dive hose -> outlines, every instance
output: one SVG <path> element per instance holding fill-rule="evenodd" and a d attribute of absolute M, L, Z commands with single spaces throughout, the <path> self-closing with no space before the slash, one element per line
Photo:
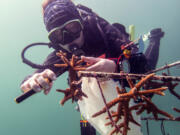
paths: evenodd
<path fill-rule="evenodd" d="M 38 64 L 34 63 L 26 58 L 25 56 L 25 52 L 30 48 L 34 46 L 48 46 L 50 49 L 51 47 L 56 50 L 61 50 L 65 52 L 67 51 L 60 46 L 55 44 L 50 43 L 52 42 L 48 43 L 40 42 L 37 43 L 33 43 L 28 45 L 23 49 L 21 53 L 21 57 L 23 62 L 24 63 L 28 65 L 33 68 L 40 69 L 46 69 L 51 67 L 56 63 L 54 62 L 50 64 Z M 15 102 L 18 103 L 20 103 L 29 97 L 35 94 L 36 93 L 35 90 L 31 89 L 32 90 L 29 90 L 21 95 L 19 97 L 15 98 Z M 76 54 L 77 52 L 77 55 L 83 54 L 82 51 L 78 51 L 77 49 L 72 52 Z M 45 78 L 45 80 L 49 83 L 50 83 L 53 81 L 49 78 Z M 41 88 L 43 87 L 41 86 L 40 86 Z"/>
<path fill-rule="evenodd" d="M 54 64 L 43 65 L 37 64 L 36 64 L 32 62 L 25 57 L 25 53 L 27 50 L 28 49 L 34 46 L 48 46 L 49 48 L 53 46 L 52 45 L 51 43 L 46 43 L 40 42 L 38 43 L 33 43 L 29 45 L 24 48 L 21 54 L 21 56 L 23 63 L 24 63 L 32 67 L 33 68 L 40 69 L 44 69 L 48 68 Z M 17 104 L 20 103 L 29 97 L 35 94 L 36 92 L 32 89 L 30 90 L 29 90 L 21 95 L 19 97 L 15 98 L 15 101 Z M 51 81 L 52 83 L 52 80 L 48 78 L 46 78 L 46 81 L 50 83 Z M 43 87 L 41 86 L 40 86 L 41 88 Z"/>

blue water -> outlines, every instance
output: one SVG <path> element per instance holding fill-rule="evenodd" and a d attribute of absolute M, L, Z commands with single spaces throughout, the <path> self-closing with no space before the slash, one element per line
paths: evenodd
<path fill-rule="evenodd" d="M 21 94 L 19 86 L 24 77 L 33 72 L 35 70 L 22 63 L 20 55 L 22 49 L 28 44 L 41 41 L 48 42 L 47 33 L 44 26 L 41 11 L 41 0 L 32 0 L 28 1 L 20 0 L 8 0 L 4 1 L 0 1 L 0 63 L 1 61 L 0 70 L 1 79 L 0 86 L 0 135 L 76 135 L 80 135 L 79 123 L 80 117 L 79 113 L 74 110 L 75 104 L 71 104 L 71 102 L 66 103 L 63 107 L 59 105 L 59 100 L 64 96 L 61 94 L 54 91 L 58 88 L 64 89 L 68 87 L 67 82 L 67 74 L 62 75 L 55 83 L 50 94 L 46 96 L 41 93 L 34 96 L 22 103 L 18 105 L 13 101 L 15 97 Z M 92 9 L 111 23 L 118 22 L 122 23 L 128 28 L 129 25 L 134 24 L 136 28 L 136 37 L 147 32 L 152 28 L 161 27 L 165 32 L 165 37 L 161 40 L 160 55 L 157 67 L 159 67 L 167 63 L 175 62 L 180 59 L 179 44 L 180 40 L 179 35 L 180 27 L 179 29 L 180 19 L 180 0 L 112 0 L 114 1 L 106 0 L 75 0 L 76 3 L 80 3 L 92 8 Z M 165 97 L 161 97 L 157 96 L 153 98 L 153 101 L 161 108 L 178 117 L 178 113 L 171 111 L 172 107 L 180 108 L 179 101 L 167 92 Z M 52 50 L 44 47 L 44 48 L 33 49 L 27 54 L 33 61 L 38 62 L 42 61 Z M 180 124 L 176 122 L 165 122 L 165 131 L 171 135 L 179 135 L 180 131 Z M 161 135 L 160 122 L 150 122 L 150 135 Z M 171 70 L 171 75 L 180 75 L 180 69 L 172 68 Z M 146 134 L 145 122 L 143 122 L 142 131 Z M 179 92 L 179 86 L 175 89 Z"/>

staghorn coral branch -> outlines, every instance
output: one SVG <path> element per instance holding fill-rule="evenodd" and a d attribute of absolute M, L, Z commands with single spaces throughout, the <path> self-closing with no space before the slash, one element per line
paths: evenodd
<path fill-rule="evenodd" d="M 141 89 L 139 88 L 142 87 L 145 83 L 146 82 L 154 76 L 154 74 L 150 74 L 146 76 L 142 79 L 135 85 L 135 89 L 137 90 Z M 136 91 L 132 89 L 131 89 L 132 92 Z"/>
<path fill-rule="evenodd" d="M 161 82 L 150 81 L 149 84 L 150 86 L 155 88 L 165 86 L 167 86 L 171 94 L 173 95 L 180 100 L 180 96 L 176 91 L 175 93 L 175 89 L 174 91 L 175 87 L 179 84 L 177 83 L 172 83 L 171 81 L 167 81 Z"/>
<path fill-rule="evenodd" d="M 152 101 L 144 96 L 141 97 L 145 100 L 146 104 L 144 105 L 142 111 L 143 109 L 142 113 L 146 108 L 148 112 L 152 112 L 156 120 L 157 118 L 158 120 L 158 113 L 167 117 L 171 119 L 174 119 L 174 117 L 166 112 L 159 109 L 158 108 Z M 137 112 L 137 114 L 140 114 L 140 112 Z"/>
<path fill-rule="evenodd" d="M 164 95 L 166 94 L 160 91 L 156 91 L 155 94 L 162 96 L 166 96 Z"/>
<path fill-rule="evenodd" d="M 168 89 L 168 87 L 161 87 L 163 88 L 159 88 L 147 90 L 139 91 L 132 93 L 131 91 L 127 93 L 121 94 L 118 96 L 122 98 L 127 97 L 132 97 L 137 95 L 140 96 L 140 95 L 144 95 L 152 93 L 163 95 L 165 94 L 163 94 L 158 92 L 164 91 Z"/>
<path fill-rule="evenodd" d="M 66 95 L 70 93 L 69 89 L 64 90 L 58 89 L 55 91 L 63 93 Z"/>
<path fill-rule="evenodd" d="M 173 110 L 179 113 L 180 113 L 180 109 L 174 108 L 173 109 Z"/>
<path fill-rule="evenodd" d="M 69 62 L 72 68 L 73 66 L 74 68 L 75 62 L 75 55 L 72 55 L 71 61 Z"/>
<path fill-rule="evenodd" d="M 61 51 L 55 54 L 59 57 L 60 57 L 63 62 L 69 66 L 71 66 L 70 63 L 66 57 L 66 54 Z"/>
<path fill-rule="evenodd" d="M 113 100 L 108 103 L 107 102 L 107 107 L 110 108 L 119 102 L 125 100 L 120 98 L 116 98 Z M 96 113 L 92 115 L 92 117 L 96 117 L 100 115 L 101 114 L 106 112 L 106 107 L 103 108 L 103 109 Z"/>
<path fill-rule="evenodd" d="M 158 114 L 164 115 L 165 116 L 171 119 L 174 119 L 174 117 L 166 112 L 162 110 L 161 110 L 149 99 L 144 96 L 147 94 L 152 93 L 162 95 L 164 95 L 163 91 L 167 89 L 167 87 L 162 87 L 165 85 L 161 85 L 161 87 L 162 88 L 157 88 L 146 90 L 137 91 L 144 85 L 148 85 L 145 83 L 148 83 L 149 85 L 150 81 L 149 81 L 154 75 L 155 74 L 150 74 L 148 75 L 147 75 L 143 78 L 135 85 L 134 85 L 129 76 L 130 75 L 126 76 L 126 78 L 128 81 L 128 83 L 131 83 L 131 90 L 128 92 L 127 93 L 124 87 L 123 89 L 123 85 L 121 89 L 118 87 L 116 87 L 116 90 L 119 96 L 108 103 L 106 105 L 103 109 L 93 115 L 93 117 L 95 117 L 103 113 L 104 113 L 113 106 L 117 104 L 118 104 L 117 111 L 118 112 L 111 112 L 113 117 L 115 117 L 115 119 L 105 124 L 106 126 L 109 125 L 113 126 L 115 122 L 116 124 L 122 116 L 123 116 L 123 122 L 116 126 L 120 127 L 118 128 L 123 128 L 122 133 L 123 135 L 127 135 L 127 133 L 129 129 L 129 122 L 131 122 L 136 125 L 139 126 L 140 126 L 140 124 L 134 120 L 132 113 L 133 110 L 136 110 L 138 115 L 145 111 L 147 111 L 147 113 L 152 113 L 155 119 L 158 119 Z M 145 102 L 146 103 L 139 103 L 136 105 L 129 107 L 129 105 L 130 99 L 138 97 L 138 96 L 142 98 Z M 111 135 L 115 133 L 120 132 L 116 128 L 112 130 Z M 177 120 L 179 119 L 178 117 Z"/>
<path fill-rule="evenodd" d="M 67 67 L 69 65 L 65 64 L 54 64 L 55 67 Z"/>
<path fill-rule="evenodd" d="M 173 120 L 175 120 L 173 116 L 164 111 L 160 110 L 151 100 L 145 97 L 147 95 L 150 93 L 161 95 L 164 95 L 163 91 L 167 89 L 168 88 L 163 86 L 168 86 L 174 93 L 174 89 L 177 85 L 177 83 L 173 84 L 169 82 L 174 81 L 180 81 L 180 77 L 162 75 L 146 74 L 131 74 L 122 72 L 120 73 L 114 73 L 94 72 L 82 71 L 78 71 L 78 74 L 81 78 L 82 76 L 89 77 L 94 77 L 97 79 L 98 77 L 113 78 L 121 79 L 121 83 L 123 79 L 127 80 L 131 89 L 128 93 L 126 90 L 123 86 L 123 84 L 121 84 L 121 88 L 117 87 L 116 88 L 117 94 L 118 92 L 118 97 L 107 103 L 101 88 L 99 81 L 97 81 L 103 101 L 105 105 L 99 112 L 95 113 L 92 117 L 95 117 L 103 113 L 107 112 L 108 116 L 109 122 L 104 125 L 110 125 L 114 127 L 110 134 L 111 135 L 119 132 L 123 134 L 121 135 L 127 135 L 129 129 L 129 123 L 131 122 L 136 125 L 140 127 L 140 124 L 134 120 L 132 113 L 135 109 L 137 114 L 141 114 L 142 112 L 147 111 L 147 113 L 152 113 L 154 117 L 154 119 L 158 120 L 158 114 L 164 115 L 165 116 Z M 61 58 L 64 63 L 65 64 L 55 64 L 55 66 L 60 67 L 67 67 L 69 71 L 70 88 L 69 88 L 65 90 L 56 90 L 63 93 L 64 93 L 64 97 L 61 101 L 62 106 L 68 99 L 72 99 L 72 101 L 76 100 L 82 100 L 82 96 L 87 97 L 87 95 L 80 90 L 79 84 L 80 84 L 77 78 L 77 70 L 85 70 L 89 65 L 82 66 L 83 61 L 78 59 L 77 57 L 73 55 L 70 61 L 66 58 L 66 54 L 60 52 L 56 54 Z M 144 101 L 143 103 L 139 103 L 136 105 L 130 107 L 129 104 L 130 100 L 138 98 L 138 97 L 142 98 Z M 158 87 L 153 87 L 154 85 L 151 80 L 159 80 L 163 81 L 162 85 L 157 84 Z M 115 112 L 111 112 L 109 111 L 112 106 L 116 105 L 117 104 L 118 104 L 117 111 Z M 133 84 L 134 80 L 133 82 L 131 79 L 138 80 L 140 80 L 137 84 Z M 166 65 L 167 66 L 160 70 L 162 70 L 168 68 L 173 65 Z M 123 122 L 119 124 L 117 124 L 118 122 L 121 118 L 123 118 Z M 145 90 L 141 90 L 140 91 L 141 87 L 145 87 L 142 89 L 147 89 Z M 175 119 L 177 122 L 180 118 L 179 117 Z M 177 65 L 177 63 L 175 64 L 174 65 Z"/>
<path fill-rule="evenodd" d="M 84 62 L 81 58 L 81 60 L 77 61 L 75 65 L 76 66 L 82 64 Z"/>
<path fill-rule="evenodd" d="M 130 107 L 131 112 L 133 110 L 138 110 L 138 108 L 144 105 L 143 103 L 139 103 L 135 105 Z"/>
<path fill-rule="evenodd" d="M 174 91 L 175 87 L 179 84 L 177 83 L 172 83 L 172 81 L 164 81 L 164 83 L 169 89 L 170 93 L 180 100 L 180 95 Z M 163 75 L 167 76 L 166 72 L 165 74 L 164 72 Z"/>
<path fill-rule="evenodd" d="M 131 89 L 135 86 L 134 85 L 132 81 L 128 75 L 127 74 L 126 79 Z"/>
<path fill-rule="evenodd" d="M 174 89 L 178 84 L 179 83 L 174 83 L 174 84 L 171 82 L 167 82 L 167 85 L 169 89 L 170 93 L 180 100 L 180 96 L 176 91 L 175 93 Z"/>
<path fill-rule="evenodd" d="M 154 74 L 150 74 L 140 80 L 133 88 L 131 88 L 130 92 L 126 93 L 129 94 L 134 94 L 132 95 L 134 99 L 135 100 L 138 98 L 136 97 L 137 93 L 142 86 L 150 79 L 154 76 Z M 127 79 L 129 79 L 129 83 L 132 82 L 130 78 Z M 132 85 L 132 84 L 131 83 L 131 85 Z M 140 93 L 139 92 L 139 94 L 140 94 Z M 119 94 L 119 96 L 120 96 L 120 95 Z M 136 94 L 135 94 L 135 93 L 136 93 Z"/>
<path fill-rule="evenodd" d="M 113 135 L 114 133 L 118 133 L 117 129 L 115 127 L 115 129 L 111 131 L 110 135 Z M 123 127 L 124 126 L 122 122 L 119 126 L 118 124 L 118 127 L 119 129 Z M 122 133 L 122 131 L 119 132 Z"/>
<path fill-rule="evenodd" d="M 55 54 L 62 59 L 61 60 L 65 63 L 63 64 L 54 64 L 54 66 L 59 67 L 67 67 L 68 69 L 69 74 L 69 78 L 70 88 L 68 88 L 65 90 L 56 90 L 59 92 L 64 93 L 64 97 L 61 101 L 60 104 L 63 105 L 64 105 L 64 104 L 67 100 L 72 99 L 72 102 L 74 102 L 74 100 L 82 100 L 82 97 L 86 97 L 87 99 L 87 95 L 83 92 L 82 91 L 79 87 L 79 86 L 81 82 L 78 81 L 77 73 L 76 70 L 85 70 L 85 68 L 80 65 L 79 65 L 77 65 L 83 63 L 81 62 L 83 61 L 77 61 L 78 59 L 79 58 L 74 55 L 73 54 L 71 60 L 68 60 L 66 57 L 66 53 L 64 53 L 61 51 L 59 51 L 59 52 Z M 78 62 L 78 64 L 76 63 Z"/>
<path fill-rule="evenodd" d="M 58 89 L 55 91 L 59 92 L 64 93 L 64 97 L 60 102 L 61 105 L 63 106 L 65 102 L 69 99 L 73 97 L 73 95 L 72 91 L 68 88 L 65 90 Z"/>
<path fill-rule="evenodd" d="M 129 103 L 130 102 L 125 102 L 124 111 L 123 116 L 124 114 L 124 123 L 123 121 L 124 125 L 123 123 L 124 126 L 123 131 L 123 135 L 127 135 L 128 130 L 127 132 L 128 128 L 129 122 L 129 116 L 130 112 L 128 111 Z"/>
<path fill-rule="evenodd" d="M 173 109 L 173 110 L 179 113 L 180 113 L 180 109 L 174 108 Z M 176 121 L 180 121 L 180 117 L 176 117 L 175 119 Z"/>
<path fill-rule="evenodd" d="M 119 102 L 118 105 L 117 112 L 115 120 L 116 124 L 117 123 L 121 117 L 123 107 L 122 103 L 123 105 L 123 102 Z"/>
<path fill-rule="evenodd" d="M 85 67 L 74 67 L 73 69 L 77 71 L 82 71 L 86 69 Z"/>

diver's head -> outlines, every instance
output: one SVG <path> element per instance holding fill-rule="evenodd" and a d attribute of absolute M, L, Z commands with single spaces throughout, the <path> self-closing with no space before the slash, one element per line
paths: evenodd
<path fill-rule="evenodd" d="M 49 33 L 49 36 L 48 36 L 50 40 L 53 44 L 57 44 L 61 46 L 63 48 L 70 52 L 72 52 L 77 49 L 82 48 L 80 47 L 84 44 L 83 29 L 82 20 L 78 11 L 76 7 L 71 1 L 72 0 L 47 0 L 43 6 L 43 11 L 44 21 L 46 28 Z"/>

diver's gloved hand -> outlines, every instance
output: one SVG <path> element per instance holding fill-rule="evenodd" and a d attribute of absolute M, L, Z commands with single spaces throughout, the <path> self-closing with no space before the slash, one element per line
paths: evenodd
<path fill-rule="evenodd" d="M 115 72 L 116 70 L 116 63 L 113 61 L 108 59 L 98 58 L 92 57 L 88 57 L 82 56 L 81 59 L 88 63 L 92 65 L 92 66 L 89 67 L 85 70 L 88 71 L 92 71 L 107 72 Z"/>
<path fill-rule="evenodd" d="M 23 92 L 27 92 L 28 90 L 33 89 L 34 91 L 39 92 L 42 90 L 44 90 L 44 94 L 47 95 L 50 91 L 50 90 L 52 87 L 52 82 L 47 82 L 46 79 L 47 78 L 53 81 L 54 80 L 56 80 L 56 76 L 53 71 L 49 70 L 51 69 L 48 69 L 44 70 L 44 71 L 40 73 L 36 73 L 22 84 L 21 84 L 20 88 L 21 88 Z"/>
<path fill-rule="evenodd" d="M 164 33 L 161 28 L 154 28 L 156 29 L 152 29 L 149 34 L 148 37 L 150 39 L 155 39 L 160 40 L 164 35 Z"/>

